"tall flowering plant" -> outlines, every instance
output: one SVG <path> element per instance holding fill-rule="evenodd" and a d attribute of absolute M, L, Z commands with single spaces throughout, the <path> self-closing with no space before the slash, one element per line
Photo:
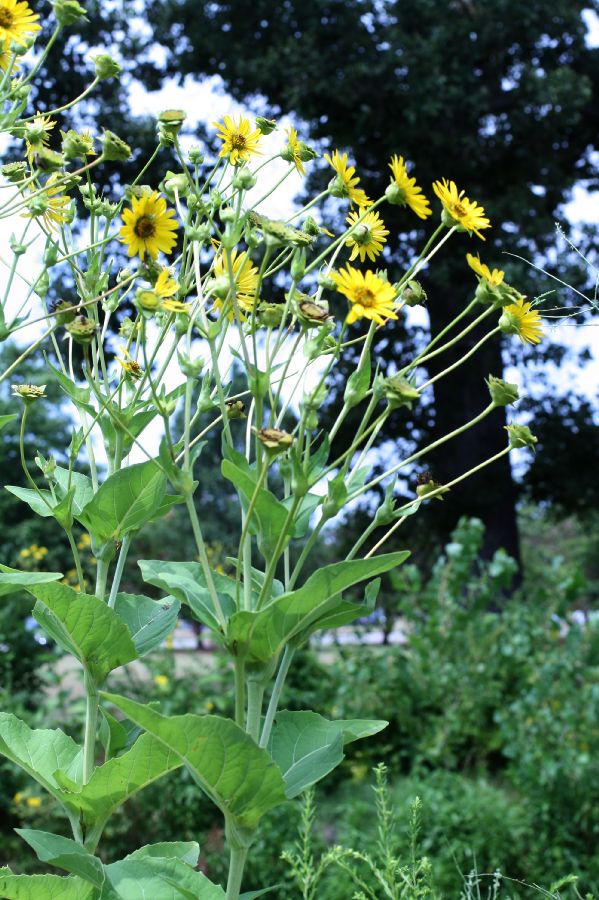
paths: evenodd
<path fill-rule="evenodd" d="M 20 410 L 0 422 L 21 416 L 21 462 L 29 487 L 5 486 L 36 514 L 53 520 L 71 549 L 78 583 L 73 588 L 57 573 L 0 567 L 0 594 L 26 589 L 35 599 L 34 616 L 52 641 L 79 662 L 86 706 L 78 741 L 57 729 L 34 730 L 10 713 L 0 713 L 0 752 L 34 779 L 63 808 L 70 835 L 21 828 L 20 835 L 41 862 L 61 873 L 30 876 L 0 869 L 0 895 L 9 898 L 229 898 L 241 895 L 244 868 L 263 815 L 326 776 L 343 758 L 345 744 L 373 736 L 387 725 L 382 720 L 331 721 L 316 712 L 279 709 L 286 678 L 297 650 L 317 632 L 350 623 L 374 608 L 380 577 L 403 563 L 408 552 L 383 552 L 387 540 L 421 505 L 444 495 L 470 471 L 444 485 L 425 477 L 411 501 L 398 505 L 393 493 L 399 472 L 519 396 L 515 386 L 490 376 L 488 404 L 473 420 L 372 477 L 369 453 L 391 411 L 417 402 L 433 384 L 503 331 L 533 344 L 542 337 L 538 312 L 495 270 L 470 253 L 474 298 L 403 370 L 383 378 L 372 355 L 373 337 L 426 299 L 417 276 L 449 239 L 483 238 L 491 224 L 483 209 L 445 178 L 432 185 L 441 205 L 441 220 L 407 271 L 390 273 L 376 265 L 391 237 L 383 219 L 385 204 L 399 205 L 425 222 L 433 216 L 431 204 L 399 154 L 390 159 L 390 180 L 383 197 L 369 198 L 345 152 L 324 155 L 333 177 L 325 191 L 283 222 L 265 216 L 262 204 L 293 171 L 302 174 L 318 155 L 289 127 L 275 155 L 265 153 L 266 136 L 277 128 L 272 120 L 226 117 L 218 123 L 207 158 L 196 146 L 185 153 L 178 138 L 185 112 L 170 109 L 159 117 L 156 149 L 133 183 L 108 200 L 92 179 L 94 168 L 129 159 L 132 150 L 116 134 L 56 130 L 56 117 L 80 98 L 57 110 L 28 113 L 27 92 L 54 39 L 29 68 L 26 53 L 39 30 L 38 17 L 23 0 L 0 0 L 3 129 L 22 142 L 23 159 L 4 166 L 3 216 L 17 216 L 23 232 L 12 239 L 0 319 L 3 340 L 36 322 L 41 333 L 0 376 L 11 381 Z M 235 719 L 203 714 L 164 715 L 155 701 L 146 705 L 107 690 L 109 673 L 161 647 L 182 609 L 205 627 L 228 660 L 235 691 Z M 148 844 L 121 860 L 104 861 L 99 854 L 103 831 L 114 810 L 153 781 L 182 766 L 189 770 L 204 801 L 213 803 L 223 815 L 230 862 L 227 886 L 216 885 L 197 869 L 199 849 L 195 842 Z M 57 380 L 72 407 L 74 424 L 67 465 L 36 457 L 44 484 L 33 478 L 31 451 L 24 443 L 30 405 L 45 402 L 44 385 L 18 384 L 19 364 L 39 345 L 49 350 L 48 376 Z M 238 549 L 225 574 L 211 564 L 203 532 L 211 509 L 197 511 L 193 496 L 203 477 L 202 440 L 213 431 L 222 437 L 222 472 L 239 497 Z M 162 594 L 159 599 L 121 592 L 121 579 L 140 530 L 184 505 L 197 550 L 195 560 L 137 560 L 142 579 Z M 385 491 L 369 525 L 345 558 L 305 575 L 324 527 L 379 484 Z M 350 344 L 362 349 L 328 434 L 318 423 L 328 379 Z M 486 321 L 488 332 L 446 370 L 427 378 L 425 366 Z M 330 196 L 347 205 L 346 226 L 334 235 L 317 222 L 319 205 Z M 478 471 L 514 447 L 535 445 L 528 427 L 511 424 L 503 450 L 470 470 Z M 160 184 L 145 184 L 144 173 L 166 147 L 178 161 L 175 171 L 165 169 Z M 45 247 L 39 272 L 18 268 L 32 234 L 42 235 Z M 352 408 L 362 413 L 349 447 L 332 453 L 332 441 Z M 85 12 L 75 0 L 53 0 L 59 30 Z M 97 563 L 95 588 L 87 591 L 79 550 L 89 545 Z M 118 76 L 118 64 L 104 53 L 94 59 L 97 80 Z M 143 432 L 158 419 L 163 436 L 158 453 L 150 454 Z M 26 300 L 16 313 L 11 298 L 15 277 L 27 284 Z M 275 188 L 260 185 L 280 158 L 287 164 Z M 58 293 L 68 271 L 78 298 L 71 304 Z M 339 294 L 346 310 L 337 320 L 328 304 Z M 242 389 L 232 392 L 234 366 L 242 375 Z M 177 386 L 167 390 L 165 378 L 176 370 Z M 114 259 L 127 253 L 129 265 L 120 269 Z"/>

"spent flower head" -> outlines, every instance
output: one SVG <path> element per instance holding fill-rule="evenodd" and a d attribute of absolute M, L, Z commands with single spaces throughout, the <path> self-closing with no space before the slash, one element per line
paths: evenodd
<path fill-rule="evenodd" d="M 14 396 L 18 397 L 23 400 L 27 405 L 45 397 L 45 391 L 46 385 L 37 386 L 32 384 L 22 384 L 20 385 L 12 385 L 11 387 Z"/>

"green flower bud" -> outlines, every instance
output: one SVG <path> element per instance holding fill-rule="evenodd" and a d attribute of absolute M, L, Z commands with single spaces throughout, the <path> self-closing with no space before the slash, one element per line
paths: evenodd
<path fill-rule="evenodd" d="M 121 65 L 108 54 L 104 53 L 93 57 L 93 61 L 95 66 L 96 77 L 101 80 L 105 80 L 119 76 L 121 71 Z"/>
<path fill-rule="evenodd" d="M 78 315 L 71 323 L 67 324 L 66 329 L 70 336 L 78 343 L 84 346 L 90 344 L 96 333 L 97 327 L 95 323 L 84 315 Z"/>
<path fill-rule="evenodd" d="M 256 176 L 245 166 L 237 168 L 233 177 L 232 182 L 233 187 L 238 190 L 249 190 L 255 186 L 257 182 Z"/>
<path fill-rule="evenodd" d="M 189 149 L 188 156 L 189 160 L 192 165 L 197 166 L 201 165 L 204 161 L 204 155 L 202 152 L 200 146 L 194 145 Z"/>
<path fill-rule="evenodd" d="M 337 515 L 347 501 L 348 495 L 347 487 L 343 478 L 341 475 L 337 475 L 328 482 L 327 489 L 327 495 L 322 506 L 322 515 L 323 519 L 330 519 Z"/>
<path fill-rule="evenodd" d="M 257 116 L 255 120 L 257 127 L 263 135 L 267 135 L 273 132 L 277 127 L 275 119 L 268 119 L 261 116 Z"/>
<path fill-rule="evenodd" d="M 140 329 L 140 322 L 135 322 L 127 315 L 123 320 L 119 329 L 119 335 L 120 335 L 127 340 L 133 340 L 137 335 Z"/>
<path fill-rule="evenodd" d="M 51 312 L 56 318 L 59 325 L 65 326 L 75 320 L 76 312 L 72 305 L 69 301 L 62 299 L 59 300 L 55 301 L 51 308 Z"/>
<path fill-rule="evenodd" d="M 209 244 L 211 239 L 211 230 L 209 225 L 205 224 L 201 224 L 193 227 L 187 227 L 186 232 L 189 240 L 197 242 L 201 244 Z"/>
<path fill-rule="evenodd" d="M 21 79 L 12 79 L 9 94 L 10 99 L 22 102 L 28 99 L 31 89 L 31 85 L 29 84 L 23 83 Z"/>
<path fill-rule="evenodd" d="M 535 445 L 538 441 L 537 437 L 533 435 L 528 426 L 513 424 L 509 424 L 504 428 L 508 431 L 509 444 L 510 448 L 527 448 L 535 449 Z"/>
<path fill-rule="evenodd" d="M 49 268 L 53 266 L 57 263 L 58 259 L 59 248 L 54 242 L 47 240 L 43 257 L 43 262 L 45 266 Z"/>
<path fill-rule="evenodd" d="M 160 186 L 161 191 L 173 202 L 177 193 L 178 197 L 186 197 L 189 193 L 190 188 L 188 178 L 182 173 L 175 173 L 168 170 L 165 177 Z"/>
<path fill-rule="evenodd" d="M 304 247 L 295 251 L 290 266 L 290 272 L 292 279 L 296 282 L 300 281 L 304 276 L 306 265 L 306 251 Z"/>
<path fill-rule="evenodd" d="M 240 399 L 235 400 L 229 400 L 225 402 L 225 405 L 228 418 L 232 420 L 237 419 L 246 419 L 245 410 L 245 403 Z"/>
<path fill-rule="evenodd" d="M 222 196 L 220 192 L 216 189 L 212 189 L 210 193 L 210 199 L 212 207 L 215 210 L 219 209 L 222 202 Z"/>
<path fill-rule="evenodd" d="M 44 147 L 39 147 L 35 153 L 35 162 L 38 168 L 45 172 L 52 172 L 60 170 L 64 165 L 65 160 L 61 154 Z"/>
<path fill-rule="evenodd" d="M 19 241 L 12 232 L 9 239 L 9 245 L 12 251 L 15 256 L 21 256 L 25 254 L 27 250 L 27 245 Z"/>
<path fill-rule="evenodd" d="M 420 392 L 409 380 L 400 375 L 394 375 L 387 378 L 381 378 L 377 384 L 377 394 L 380 390 L 381 395 L 385 397 L 391 411 L 406 405 L 410 410 L 412 407 L 412 403 L 420 398 Z"/>
<path fill-rule="evenodd" d="M 337 175 L 329 182 L 328 188 L 332 196 L 341 199 L 345 199 L 349 196 L 346 184 L 345 183 L 341 176 Z"/>
<path fill-rule="evenodd" d="M 438 491 L 435 495 L 434 499 L 443 500 L 442 494 L 449 492 L 449 488 L 443 487 L 432 478 L 430 472 L 426 472 L 419 476 L 416 490 L 417 498 L 424 499 L 432 493 Z"/>
<path fill-rule="evenodd" d="M 26 179 L 27 175 L 27 164 L 23 161 L 17 161 L 3 165 L 0 170 L 3 176 L 11 183 L 16 184 Z"/>
<path fill-rule="evenodd" d="M 170 109 L 162 112 L 158 118 L 158 129 L 160 134 L 172 139 L 178 135 L 187 116 L 185 111 L 178 109 Z"/>
<path fill-rule="evenodd" d="M 516 402 L 519 398 L 519 394 L 517 385 L 508 383 L 501 379 L 489 374 L 489 378 L 486 382 L 493 402 L 495 406 L 506 406 Z"/>
<path fill-rule="evenodd" d="M 73 24 L 86 15 L 86 9 L 79 4 L 76 0 L 52 0 L 52 4 L 58 23 L 62 26 L 67 26 Z"/>
<path fill-rule="evenodd" d="M 307 216 L 302 225 L 302 229 L 308 234 L 315 237 L 320 236 L 321 230 L 317 223 L 312 216 Z"/>
<path fill-rule="evenodd" d="M 262 302 L 258 307 L 256 313 L 258 321 L 263 325 L 270 328 L 274 328 L 278 327 L 282 324 L 285 305 L 281 303 L 276 303 Z"/>
<path fill-rule="evenodd" d="M 404 206 L 406 202 L 405 197 L 405 191 L 394 182 L 391 182 L 386 189 L 384 196 L 389 204 Z"/>
<path fill-rule="evenodd" d="M 402 290 L 400 296 L 400 301 L 411 307 L 414 307 L 418 305 L 425 305 L 427 301 L 427 295 L 420 283 L 416 280 L 410 280 Z"/>
<path fill-rule="evenodd" d="M 34 197 L 27 202 L 27 208 L 33 216 L 43 216 L 48 209 L 49 203 L 48 198 L 43 194 Z"/>
<path fill-rule="evenodd" d="M 80 133 L 74 130 L 70 130 L 66 132 L 61 132 L 62 140 L 62 151 L 64 158 L 68 160 L 77 158 L 84 159 L 86 156 L 94 154 L 94 139 L 90 134 Z"/>
<path fill-rule="evenodd" d="M 137 289 L 135 297 L 136 306 L 142 310 L 149 312 L 153 312 L 160 308 L 162 302 L 162 298 L 157 293 L 152 290 L 146 289 Z"/>
<path fill-rule="evenodd" d="M 48 271 L 44 269 L 37 279 L 34 286 L 35 293 L 41 298 L 43 299 L 47 296 L 49 289 L 49 275 Z"/>
<path fill-rule="evenodd" d="M 502 292 L 500 289 L 503 288 L 503 284 L 498 286 L 493 285 L 483 278 L 479 282 L 475 291 L 475 299 L 479 302 L 485 305 L 492 305 L 501 302 Z"/>
<path fill-rule="evenodd" d="M 178 351 L 177 357 L 178 355 L 178 363 L 181 371 L 187 378 L 197 378 L 201 373 L 204 367 L 205 363 L 204 359 L 200 357 L 194 360 L 191 357 L 188 353 Z"/>
<path fill-rule="evenodd" d="M 124 187 L 125 196 L 127 201 L 130 202 L 132 198 L 140 199 L 143 197 L 149 197 L 154 193 L 153 188 L 149 185 L 144 184 L 136 185 L 130 185 L 126 184 Z"/>
<path fill-rule="evenodd" d="M 328 290 L 335 291 L 337 288 L 336 282 L 327 274 L 321 272 L 318 276 L 317 281 L 318 285 Z"/>
<path fill-rule="evenodd" d="M 15 397 L 18 397 L 23 400 L 26 404 L 30 404 L 39 399 L 45 398 L 45 391 L 46 385 L 37 386 L 30 384 L 24 384 L 20 385 L 12 385 L 11 388 Z"/>
<path fill-rule="evenodd" d="M 487 302 L 493 302 L 498 306 L 504 307 L 514 304 L 523 298 L 522 294 L 515 288 L 508 284 L 504 281 L 494 289 L 492 297 L 493 297 L 492 301 Z M 478 297 L 478 289 L 476 294 Z"/>
<path fill-rule="evenodd" d="M 18 44 L 14 39 L 10 41 L 7 48 L 11 54 L 15 54 L 17 56 L 25 56 L 35 44 L 37 35 L 33 34 L 21 34 Z"/>
<path fill-rule="evenodd" d="M 337 342 L 334 336 L 329 333 L 328 329 L 322 329 L 318 334 L 318 336 L 306 341 L 304 347 L 304 354 L 308 360 L 314 360 L 322 356 L 335 352 L 337 346 Z"/>
<path fill-rule="evenodd" d="M 502 333 L 507 334 L 519 334 L 520 330 L 520 319 L 507 309 L 506 308 L 503 312 L 499 320 L 498 325 Z"/>
<path fill-rule="evenodd" d="M 248 219 L 250 223 L 261 230 L 267 243 L 273 246 L 277 246 L 287 244 L 293 244 L 301 246 L 309 245 L 313 242 L 313 238 L 305 232 L 288 225 L 281 221 L 272 220 L 251 210 L 248 215 Z"/>
<path fill-rule="evenodd" d="M 303 141 L 299 141 L 298 145 L 299 151 L 299 157 L 302 162 L 308 162 L 318 157 L 318 153 L 314 149 L 308 145 Z"/>
<path fill-rule="evenodd" d="M 236 214 L 235 210 L 231 207 L 221 207 L 219 214 L 220 218 L 223 223 L 230 223 L 234 222 L 236 218 Z"/>
<path fill-rule="evenodd" d="M 229 276 L 224 274 L 216 278 L 211 280 L 207 286 L 211 294 L 219 299 L 224 301 L 230 293 L 231 287 Z"/>
<path fill-rule="evenodd" d="M 263 428 L 255 431 L 256 435 L 268 452 L 273 455 L 286 450 L 293 445 L 294 440 L 293 436 L 283 430 L 272 428 Z"/>
<path fill-rule="evenodd" d="M 103 147 L 102 156 L 107 161 L 126 161 L 131 157 L 132 153 L 130 146 L 113 132 L 108 130 L 104 130 L 102 141 Z"/>

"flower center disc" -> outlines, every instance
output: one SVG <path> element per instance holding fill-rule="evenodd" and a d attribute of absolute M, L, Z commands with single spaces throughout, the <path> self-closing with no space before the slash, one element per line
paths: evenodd
<path fill-rule="evenodd" d="M 134 231 L 137 236 L 143 239 L 153 236 L 155 232 L 155 225 L 153 219 L 147 216 L 143 216 L 139 218 L 134 227 Z"/>
<path fill-rule="evenodd" d="M 13 25 L 14 19 L 12 12 L 7 8 L 2 6 L 0 9 L 0 27 L 8 29 Z"/>
<path fill-rule="evenodd" d="M 241 133 L 235 133 L 231 138 L 231 145 L 233 149 L 241 150 L 245 149 L 246 145 L 246 139 Z"/>
<path fill-rule="evenodd" d="M 457 218 L 464 217 L 466 214 L 466 210 L 462 204 L 456 201 L 452 206 L 452 210 Z"/>
<path fill-rule="evenodd" d="M 370 289 L 366 288 L 361 288 L 356 291 L 355 300 L 356 303 L 360 304 L 364 307 L 370 307 L 373 305 L 375 298 L 373 293 Z"/>

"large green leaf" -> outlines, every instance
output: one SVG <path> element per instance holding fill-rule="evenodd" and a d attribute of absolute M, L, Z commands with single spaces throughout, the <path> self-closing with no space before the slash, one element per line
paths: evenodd
<path fill-rule="evenodd" d="M 197 619 L 215 632 L 221 631 L 212 600 L 201 565 L 195 562 L 166 562 L 162 560 L 142 560 L 138 562 L 144 581 L 160 588 L 189 606 L 194 615 Z M 213 571 L 212 575 L 217 593 L 225 618 L 229 618 L 235 611 L 235 583 L 232 579 Z"/>
<path fill-rule="evenodd" d="M 199 858 L 200 848 L 198 843 L 194 841 L 186 842 L 163 842 L 144 846 L 134 851 L 125 858 L 128 859 L 136 859 L 157 858 L 177 859 L 193 867 L 197 866 Z"/>
<path fill-rule="evenodd" d="M 80 811 L 80 819 L 86 835 L 93 829 L 93 833 L 90 839 L 92 844 L 97 843 L 106 822 L 111 813 L 137 792 L 182 764 L 180 756 L 167 748 L 164 744 L 150 734 L 142 734 L 129 750 L 122 755 L 109 760 L 101 766 L 95 768 L 87 784 L 77 786 L 76 790 L 67 788 L 75 788 L 62 778 L 60 772 L 56 774 L 57 781 L 64 786 L 60 796 L 69 809 Z"/>
<path fill-rule="evenodd" d="M 6 900 L 91 900 L 92 895 L 97 896 L 96 892 L 92 885 L 85 882 L 80 878 L 71 876 L 67 877 L 52 874 L 34 875 L 16 875 L 7 868 L 1 868 L 0 873 L 0 896 Z"/>
<path fill-rule="evenodd" d="M 175 628 L 180 607 L 180 602 L 173 597 L 168 597 L 161 600 L 155 600 L 142 595 L 134 595 L 126 593 L 118 593 L 115 604 L 115 611 L 128 627 L 138 655 L 142 656 L 150 652 L 158 646 Z"/>
<path fill-rule="evenodd" d="M 11 713 L 0 713 L 0 753 L 24 770 L 41 785 L 56 797 L 60 797 L 60 789 L 55 777 L 56 770 L 67 771 L 75 781 L 82 771 L 82 748 L 61 730 L 39 729 L 34 730 Z"/>
<path fill-rule="evenodd" d="M 54 508 L 57 504 L 49 491 L 45 490 L 38 491 L 28 488 L 10 485 L 6 485 L 6 490 L 24 502 L 28 504 L 32 511 L 41 517 L 52 517 Z"/>
<path fill-rule="evenodd" d="M 290 643 L 296 647 L 302 646 L 314 632 L 318 631 L 336 629 L 353 622 L 358 618 L 367 616 L 374 610 L 380 586 L 381 580 L 378 578 L 368 584 L 364 593 L 364 600 L 358 603 L 340 598 L 338 604 L 331 608 L 327 613 L 311 622 L 305 630 L 298 632 Z"/>
<path fill-rule="evenodd" d="M 99 889 L 103 886 L 105 879 L 104 868 L 100 860 L 87 851 L 81 844 L 63 836 L 32 829 L 14 829 L 31 846 L 41 861 L 65 870 L 82 878 Z"/>
<path fill-rule="evenodd" d="M 360 738 L 372 736 L 387 726 L 388 722 L 381 720 L 346 720 L 330 721 L 312 711 L 282 711 L 277 714 L 269 743 L 269 752 L 282 771 L 286 786 L 287 797 L 291 799 L 332 771 L 343 760 L 343 746 Z"/>
<path fill-rule="evenodd" d="M 225 894 L 221 887 L 212 883 L 205 875 L 178 859 L 147 856 L 139 859 L 133 854 L 123 860 L 105 866 L 105 871 L 112 893 L 102 893 L 100 900 L 107 900 L 115 895 L 121 900 L 224 900 Z"/>
<path fill-rule="evenodd" d="M 92 499 L 78 516 L 79 521 L 101 542 L 112 540 L 118 541 L 129 532 L 138 530 L 155 516 L 165 499 L 167 479 L 161 467 L 152 459 L 120 470 L 109 476 Z"/>
<path fill-rule="evenodd" d="M 258 491 L 254 504 L 253 512 L 250 521 L 250 533 L 259 535 L 260 543 L 264 552 L 272 552 L 284 527 L 287 520 L 287 510 L 271 491 L 263 487 Z M 234 451 L 234 458 L 224 459 L 221 465 L 222 473 L 236 488 L 243 506 L 247 510 L 254 495 L 257 483 L 257 475 L 255 469 L 249 466 L 244 456 Z M 233 455 L 230 448 L 229 455 Z"/>
<path fill-rule="evenodd" d="M 242 729 L 230 720 L 216 716 L 187 715 L 167 717 L 146 706 L 118 695 L 104 694 L 105 698 L 116 706 L 131 719 L 179 755 L 203 789 L 224 814 L 240 827 L 254 828 L 262 815 L 285 800 L 284 785 L 281 773 L 266 751 L 261 749 Z"/>
<path fill-rule="evenodd" d="M 84 474 L 72 470 L 69 478 L 69 470 L 57 465 L 53 472 L 53 476 L 59 489 L 60 496 L 64 497 L 69 489 L 74 488 L 72 504 L 72 511 L 74 516 L 78 517 L 87 504 L 91 501 L 94 495 L 92 482 L 90 478 Z"/>
<path fill-rule="evenodd" d="M 48 572 L 24 572 L 0 564 L 0 597 L 21 590 L 27 590 L 30 586 L 54 582 L 63 577 L 62 573 Z"/>
<path fill-rule="evenodd" d="M 252 662 L 266 662 L 278 655 L 284 646 L 297 635 L 304 634 L 317 623 L 339 607 L 341 592 L 361 581 L 377 576 L 400 565 L 410 555 L 406 550 L 367 559 L 344 561 L 326 566 L 311 575 L 302 587 L 274 599 L 261 610 L 255 612 L 245 611 L 238 612 L 231 617 L 227 631 L 227 643 L 236 653 L 243 654 Z"/>
<path fill-rule="evenodd" d="M 32 586 L 27 589 L 38 599 L 32 614 L 48 634 L 63 649 L 76 657 L 97 683 L 102 683 L 110 671 L 137 658 L 135 646 L 128 628 L 115 611 L 93 595 L 78 593 L 65 584 L 54 584 Z"/>

